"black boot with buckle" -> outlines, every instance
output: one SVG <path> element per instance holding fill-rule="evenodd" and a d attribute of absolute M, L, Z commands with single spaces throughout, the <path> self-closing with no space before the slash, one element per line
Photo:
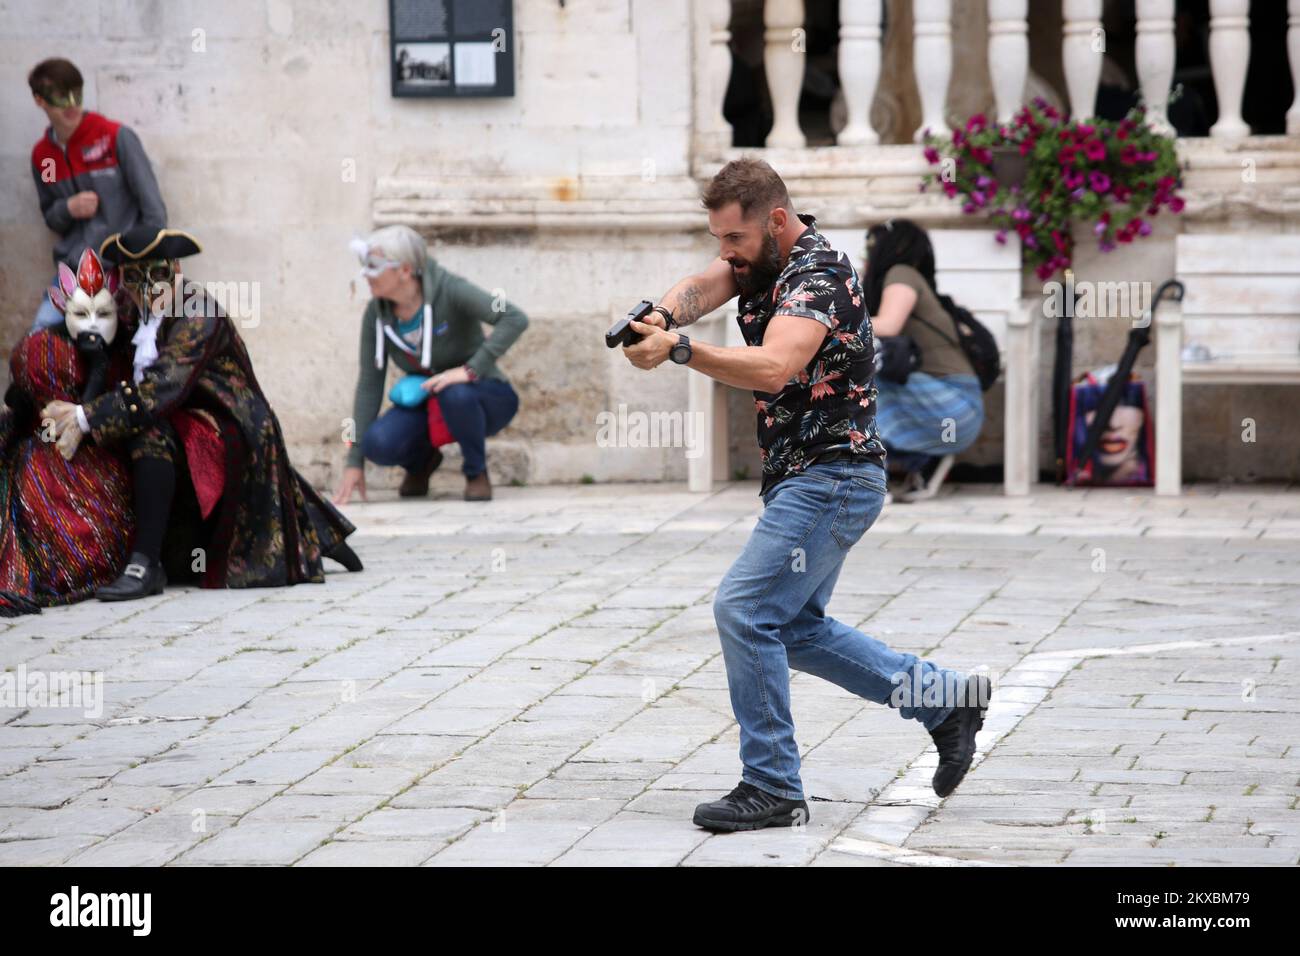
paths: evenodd
<path fill-rule="evenodd" d="M 160 561 L 152 560 L 139 552 L 135 552 L 123 572 L 115 581 L 98 589 L 95 595 L 98 599 L 105 601 L 121 601 L 132 600 L 161 593 L 164 589 L 167 581 L 165 572 Z"/>

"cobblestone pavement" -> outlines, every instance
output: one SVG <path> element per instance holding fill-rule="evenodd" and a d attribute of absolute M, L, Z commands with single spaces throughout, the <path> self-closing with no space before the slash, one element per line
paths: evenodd
<path fill-rule="evenodd" d="M 812 820 L 804 828 L 712 836 L 689 822 L 694 804 L 726 792 L 739 780 L 738 743 L 712 618 L 712 592 L 760 514 L 754 482 L 693 496 L 677 485 L 499 488 L 494 503 L 379 501 L 350 509 L 366 571 L 292 589 L 214 592 L 178 588 L 132 605 L 90 603 L 0 623 L 0 663 L 9 696 L 0 705 L 0 864 L 424 864 L 795 864 L 837 866 L 1064 864 L 1296 864 L 1300 859 L 1300 494 L 1290 489 L 1192 487 L 1182 499 L 1156 499 L 1147 491 L 1042 489 L 1029 499 L 1006 499 L 992 486 L 960 486 L 922 505 L 892 505 L 850 555 L 829 612 L 898 647 L 965 671 L 987 666 L 996 688 L 975 768 L 944 802 L 928 789 L 936 755 L 921 725 L 805 674 L 794 677 L 793 698 Z M 55 707 L 16 694 L 74 670 L 102 675 L 102 700 Z"/>

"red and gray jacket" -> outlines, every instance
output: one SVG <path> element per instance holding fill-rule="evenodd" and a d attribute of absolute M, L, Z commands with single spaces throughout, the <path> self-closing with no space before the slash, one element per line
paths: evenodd
<path fill-rule="evenodd" d="M 53 250 L 54 263 L 65 262 L 75 270 L 82 251 L 89 247 L 98 252 L 100 244 L 113 233 L 124 232 L 141 222 L 157 230 L 166 227 L 166 211 L 152 167 L 134 131 L 97 113 L 86 111 L 65 148 L 58 143 L 50 127 L 32 149 L 32 168 L 40 206 L 47 225 L 59 235 Z M 95 214 L 89 219 L 73 219 L 68 210 L 68 198 L 86 189 L 96 192 L 100 200 Z"/>

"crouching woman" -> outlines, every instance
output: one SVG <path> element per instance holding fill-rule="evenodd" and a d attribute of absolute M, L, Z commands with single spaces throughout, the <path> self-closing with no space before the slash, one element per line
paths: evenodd
<path fill-rule="evenodd" d="M 354 245 L 372 294 L 361 321 L 359 367 L 353 415 L 359 441 L 351 446 L 335 502 L 345 504 L 356 490 L 365 499 L 364 462 L 401 467 L 407 471 L 398 493 L 405 498 L 427 495 L 429 478 L 443 461 L 439 444 L 458 442 L 462 453 L 466 500 L 488 500 L 493 495 L 487 469 L 485 439 L 503 429 L 518 411 L 519 397 L 496 363 L 526 329 L 529 320 L 519 308 L 441 267 L 429 254 L 424 240 L 411 228 L 399 225 L 383 228 Z M 404 374 L 390 392 L 391 407 L 380 415 L 388 359 Z M 491 326 L 491 334 L 484 335 L 483 324 Z"/>

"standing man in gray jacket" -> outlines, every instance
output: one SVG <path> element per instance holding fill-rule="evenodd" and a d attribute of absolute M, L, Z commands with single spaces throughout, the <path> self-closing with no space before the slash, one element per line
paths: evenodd
<path fill-rule="evenodd" d="M 138 225 L 146 225 L 156 232 L 166 226 L 166 211 L 150 161 L 134 131 L 93 111 L 83 110 L 83 78 L 76 66 L 64 58 L 42 60 L 30 73 L 28 81 L 36 105 L 45 112 L 51 124 L 32 149 L 32 169 L 41 210 L 48 226 L 58 235 L 53 250 L 55 270 L 61 261 L 75 270 L 82 252 L 88 247 L 97 251 L 105 238 L 116 233 L 125 234 Z M 32 328 L 50 327 L 64 320 L 46 295 L 42 300 Z"/>

